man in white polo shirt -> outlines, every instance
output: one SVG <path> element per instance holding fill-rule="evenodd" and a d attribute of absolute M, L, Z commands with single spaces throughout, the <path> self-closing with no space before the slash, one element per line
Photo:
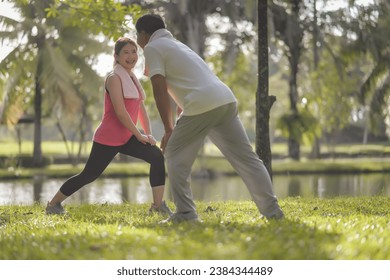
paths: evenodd
<path fill-rule="evenodd" d="M 147 14 L 138 19 L 136 23 L 137 37 L 137 42 L 144 51 L 145 61 L 145 73 L 151 79 L 155 101 L 164 125 L 165 132 L 161 144 L 166 160 L 168 175 L 176 209 L 176 213 L 166 220 L 174 222 L 189 221 L 197 221 L 198 217 L 190 186 L 191 169 L 193 164 L 206 136 L 218 147 L 244 181 L 261 214 L 270 219 L 282 219 L 284 215 L 273 192 L 271 179 L 263 163 L 254 152 L 238 115 L 236 98 L 230 88 L 221 81 L 210 69 L 203 59 L 185 45 L 175 39 L 166 28 L 163 20 L 159 15 Z M 181 112 L 176 124 L 173 123 L 173 114 L 169 96 L 175 101 Z"/>

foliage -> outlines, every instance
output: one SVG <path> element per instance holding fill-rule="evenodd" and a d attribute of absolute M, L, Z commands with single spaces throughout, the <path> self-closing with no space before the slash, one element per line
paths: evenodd
<path fill-rule="evenodd" d="M 323 131 L 329 133 L 340 130 L 351 122 L 353 113 L 353 109 L 356 105 L 356 100 L 355 98 L 361 77 L 359 73 L 358 69 L 362 69 L 359 65 L 348 67 L 348 65 L 343 65 L 339 68 L 337 64 L 327 62 L 331 59 L 328 53 L 323 53 L 323 57 L 316 69 L 307 73 L 306 79 L 302 79 L 301 84 L 303 94 L 301 99 L 305 101 L 305 107 L 312 112 Z"/>
<path fill-rule="evenodd" d="M 257 72 L 257 64 L 252 54 L 244 54 L 244 52 L 239 52 L 232 66 L 232 71 L 226 73 L 223 57 L 223 52 L 219 52 L 214 55 L 207 58 L 207 62 L 211 64 L 214 71 L 220 78 L 224 82 L 232 89 L 238 100 L 239 109 L 240 115 L 248 127 L 251 123 L 255 116 L 256 111 L 253 106 L 254 104 L 253 99 L 256 92 L 257 84 L 257 75 L 253 74 Z"/>
<path fill-rule="evenodd" d="M 1 122 L 14 126 L 23 114 L 29 114 L 33 116 L 34 122 L 34 161 L 36 165 L 41 164 L 41 118 L 50 116 L 58 120 L 57 124 L 61 129 L 61 123 L 64 119 L 64 112 L 70 113 L 79 122 L 75 131 L 80 134 L 80 141 L 83 142 L 83 136 L 94 111 L 88 113 L 88 108 L 97 102 L 96 95 L 90 93 L 101 92 L 102 78 L 91 68 L 99 54 L 108 51 L 107 38 L 114 38 L 119 36 L 119 32 L 123 32 L 130 12 L 136 13 L 140 9 L 129 6 L 123 6 L 113 1 L 76 1 L 36 0 L 32 1 L 14 0 L 13 5 L 20 14 L 21 20 L 15 20 L 4 16 L 0 17 L 2 41 L 7 40 L 17 46 L 0 64 L 0 79 L 7 80 L 1 104 L 0 118 Z M 19 67 L 22 62 L 24 67 Z"/>
<path fill-rule="evenodd" d="M 21 22 L 2 15 L 0 21 L 3 25 L 2 38 L 16 43 L 16 48 L 0 63 L 0 70 L 2 74 L 2 81 L 8 80 L 4 87 L 6 91 L 3 97 L 4 120 L 11 124 L 15 124 L 26 108 L 26 104 L 33 100 L 35 74 L 40 75 L 43 90 L 47 92 L 43 101 L 48 109 L 60 109 L 54 105 L 58 99 L 58 92 L 65 109 L 75 110 L 83 98 L 84 104 L 94 103 L 90 93 L 98 91 L 96 80 L 101 80 L 91 68 L 98 54 L 108 51 L 106 38 L 96 36 L 103 35 L 109 39 L 114 39 L 126 33 L 131 16 L 140 13 L 139 6 L 125 6 L 115 1 L 109 0 L 90 2 L 92 1 L 63 1 L 59 0 L 47 1 L 37 0 L 28 2 L 28 1 L 17 0 L 13 3 L 22 16 Z M 43 73 L 36 73 L 38 63 L 42 63 Z M 18 67 L 20 59 L 24 59 L 24 67 Z M 43 37 L 44 43 L 39 42 Z"/>
<path fill-rule="evenodd" d="M 137 5 L 123 5 L 121 2 L 113 0 L 101 0 L 97 1 L 83 0 L 55 0 L 49 7 L 45 9 L 48 18 L 58 18 L 67 25 L 80 28 L 85 32 L 95 34 L 104 34 L 107 38 L 115 40 L 128 32 L 129 26 L 132 20 L 137 18 L 141 13 L 140 7 Z"/>
<path fill-rule="evenodd" d="M 318 122 L 316 118 L 307 110 L 301 110 L 299 114 L 293 112 L 289 112 L 284 114 L 278 119 L 276 127 L 281 130 L 283 137 L 290 137 L 300 143 L 305 144 L 311 144 L 316 136 L 318 137 L 321 132 L 319 128 Z"/>
<path fill-rule="evenodd" d="M 4 86 L 2 90 L 3 95 L 1 99 L 0 106 L 0 123 L 4 124 L 8 127 L 13 127 L 19 120 L 23 116 L 24 112 L 28 110 L 32 100 L 32 96 L 31 92 L 32 90 L 31 85 L 33 84 L 33 80 L 29 72 L 24 69 L 29 68 L 30 62 L 26 61 L 25 64 L 25 68 L 17 67 L 14 65 L 7 65 L 8 71 L 4 76 L 0 75 L 0 76 L 5 78 L 1 79 Z M 4 63 L 0 63 L 0 68 L 3 69 L 2 64 Z M 12 52 L 10 55 L 13 56 Z"/>
<path fill-rule="evenodd" d="M 144 8 L 164 14 L 169 27 L 176 34 L 187 32 L 181 36 L 189 41 L 202 45 L 199 49 L 205 50 L 215 44 L 214 38 L 220 39 L 222 50 L 206 59 L 214 65 L 222 79 L 232 87 L 239 100 L 240 111 L 247 127 L 253 126 L 253 95 L 256 89 L 255 44 L 256 1 L 224 1 L 161 1 L 65 0 L 35 1 L 14 0 L 15 7 L 24 7 L 21 11 L 27 15 L 20 23 L 6 17 L 1 17 L 1 27 L 7 26 L 7 30 L 1 30 L 1 40 L 10 39 L 21 44 L 0 65 L 1 80 L 0 87 L 0 115 L 9 116 L 3 121 L 10 125 L 15 124 L 23 113 L 31 114 L 34 97 L 34 73 L 39 57 L 46 57 L 45 62 L 73 62 L 68 66 L 46 67 L 43 104 L 45 117 L 51 117 L 51 111 L 55 112 L 61 121 L 65 121 L 65 108 L 76 109 L 78 104 L 86 109 L 90 119 L 97 119 L 101 113 L 95 109 L 102 107 L 95 105 L 102 100 L 97 98 L 102 82 L 87 68 L 94 63 L 99 52 L 111 50 L 106 48 L 107 42 L 127 33 L 131 25 L 131 20 L 137 18 L 143 12 L 140 7 L 131 3 L 141 3 Z M 296 100 L 317 119 L 319 125 L 329 131 L 338 130 L 351 121 L 351 117 L 365 115 L 370 106 L 371 128 L 380 133 L 390 128 L 389 98 L 388 51 L 389 1 L 379 0 L 369 5 L 358 5 L 358 1 L 342 1 L 349 4 L 347 8 L 333 11 L 318 9 L 318 21 L 314 23 L 312 1 L 302 0 L 300 8 L 300 19 L 288 18 L 293 24 L 284 24 L 285 28 L 300 27 L 304 32 L 302 57 L 299 66 L 298 96 Z M 274 38 L 270 38 L 271 58 L 279 61 L 278 79 L 273 82 L 275 76 L 271 78 L 270 89 L 278 87 L 288 71 L 288 60 L 280 58 L 282 50 L 286 51 L 286 44 L 273 45 Z M 285 112 L 288 105 L 287 90 L 283 88 L 271 95 L 278 95 L 278 101 L 273 105 L 271 123 Z M 36 44 L 24 44 L 26 39 L 31 40 L 37 37 L 33 30 L 45 30 L 47 53 L 38 53 Z M 316 28 L 320 33 L 317 44 L 321 57 L 318 70 L 313 69 L 313 32 Z M 291 14 L 292 2 L 283 0 L 268 1 L 281 5 L 285 13 Z M 153 117 L 158 117 L 154 102 L 148 97 L 149 111 Z M 284 35 L 286 41 L 293 42 L 300 36 L 291 37 L 292 32 Z M 318 131 L 312 131 L 308 139 L 304 140 L 309 134 L 297 138 L 307 141 L 314 135 L 319 135 Z M 78 43 L 87 38 L 90 44 Z M 69 115 L 79 119 L 81 113 Z M 44 7 L 35 15 L 30 13 Z M 75 81 L 72 85 L 64 86 L 70 81 Z M 214 26 L 210 25 L 210 19 L 214 20 Z M 145 83 L 145 87 L 150 87 L 150 83 Z M 19 67 L 22 60 L 24 67 Z M 314 130 L 319 128 L 313 125 Z"/>
<path fill-rule="evenodd" d="M 254 25 L 256 18 L 256 0 L 238 0 L 233 1 L 219 0 L 212 1 L 204 0 L 170 0 L 146 1 L 136 1 L 143 9 L 147 9 L 160 14 L 164 17 L 168 28 L 175 37 L 187 45 L 213 65 L 219 77 L 231 87 L 240 101 L 240 110 L 244 112 L 245 120 L 252 120 L 255 111 L 250 101 L 255 93 L 257 82 L 255 74 L 257 71 L 254 51 L 256 47 Z M 156 111 L 155 106 L 147 102 L 153 117 Z M 131 3 L 134 1 L 124 1 L 124 3 Z"/>
<path fill-rule="evenodd" d="M 46 117 L 53 110 L 59 113 L 61 108 L 75 113 L 81 106 L 83 96 L 91 96 L 83 90 L 92 90 L 97 91 L 96 87 L 98 76 L 91 68 L 91 64 L 98 54 L 107 50 L 104 42 L 97 41 L 93 34 L 81 31 L 81 29 L 67 25 L 57 18 L 47 18 L 45 11 L 50 1 L 37 0 L 28 2 L 19 0 L 14 2 L 15 8 L 21 13 L 21 20 L 15 20 L 1 15 L 0 20 L 4 29 L 2 38 L 16 45 L 15 49 L 0 63 L 1 79 L 5 81 L 5 92 L 3 98 L 4 111 L 1 119 L 13 125 L 23 113 L 36 114 L 40 116 L 40 112 L 35 112 L 30 109 L 38 91 L 44 95 L 43 102 Z M 24 67 L 19 67 L 22 60 Z"/>
<path fill-rule="evenodd" d="M 333 25 L 342 31 L 345 36 L 345 43 L 342 45 L 341 54 L 344 60 L 350 64 L 354 64 L 357 61 L 367 61 L 367 66 L 361 69 L 364 75 L 359 85 L 359 89 L 356 97 L 360 104 L 359 111 L 367 111 L 368 109 L 369 114 L 365 114 L 365 118 L 369 117 L 370 122 L 366 122 L 370 127 L 371 131 L 378 134 L 383 133 L 385 125 L 387 126 L 386 131 L 389 131 L 389 124 L 384 121 L 390 114 L 388 107 L 388 96 L 390 92 L 390 71 L 388 66 L 390 59 L 390 53 L 388 48 L 390 40 L 388 35 L 390 31 L 390 2 L 383 0 L 379 0 L 369 5 L 357 5 L 351 6 L 344 10 L 341 9 L 337 11 Z"/>
<path fill-rule="evenodd" d="M 108 260 L 123 259 L 233 259 L 316 260 L 360 259 L 369 260 L 390 259 L 389 197 L 358 198 L 314 199 L 290 198 L 279 201 L 286 214 L 286 220 L 278 222 L 269 222 L 261 218 L 253 202 L 197 202 L 197 209 L 204 223 L 196 225 L 184 223 L 176 225 L 157 225 L 163 217 L 159 215 L 146 215 L 149 205 L 143 204 L 103 205 L 66 205 L 69 214 L 62 217 L 45 215 L 41 205 L 0 207 L 0 259 L 58 259 L 91 260 L 104 259 Z"/>
<path fill-rule="evenodd" d="M 381 135 L 385 129 L 385 122 L 389 124 L 388 97 L 390 81 L 388 68 L 389 22 L 389 2 L 380 0 L 363 5 L 355 1 L 345 1 L 346 7 L 335 10 L 329 9 L 321 9 L 320 5 L 326 6 L 326 1 L 293 1 L 273 0 L 271 6 L 273 13 L 279 15 L 273 21 L 277 37 L 282 39 L 284 46 L 278 45 L 276 53 L 290 44 L 292 45 L 300 36 L 291 37 L 292 31 L 284 33 L 282 32 L 288 30 L 294 30 L 294 26 L 301 28 L 304 36 L 302 47 L 305 51 L 299 64 L 299 81 L 298 86 L 299 96 L 290 99 L 296 101 L 304 100 L 307 107 L 327 131 L 335 131 L 344 127 L 347 123 L 356 122 L 357 119 L 367 125 L 367 116 L 370 115 L 370 125 L 371 131 Z M 288 17 L 284 16 L 289 13 L 293 14 L 294 9 L 300 10 L 299 18 Z M 273 4 L 282 5 L 286 10 L 273 8 Z M 299 47 L 294 47 L 291 52 L 299 52 Z M 298 20 L 299 24 L 293 23 Z"/>

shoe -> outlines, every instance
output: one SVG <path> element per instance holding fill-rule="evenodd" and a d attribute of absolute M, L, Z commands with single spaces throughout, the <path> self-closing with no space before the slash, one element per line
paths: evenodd
<path fill-rule="evenodd" d="M 268 221 L 269 220 L 282 220 L 286 217 L 284 217 L 284 214 L 281 210 L 276 213 L 270 216 L 266 217 Z"/>
<path fill-rule="evenodd" d="M 168 218 L 160 222 L 159 223 L 159 224 L 174 223 L 188 222 L 195 223 L 200 223 L 203 221 L 199 220 L 198 215 L 194 212 L 188 212 L 186 213 L 175 213 L 173 214 Z"/>
<path fill-rule="evenodd" d="M 50 214 L 61 215 L 66 214 L 66 211 L 61 204 L 62 203 L 58 203 L 54 205 L 53 206 L 49 204 L 49 201 L 47 204 L 46 210 L 46 214 Z"/>
<path fill-rule="evenodd" d="M 165 201 L 162 201 L 161 205 L 158 207 L 156 207 L 152 202 L 152 204 L 149 210 L 149 214 L 155 213 L 166 214 L 170 216 L 174 214 L 173 213 L 168 206 L 167 206 Z"/>

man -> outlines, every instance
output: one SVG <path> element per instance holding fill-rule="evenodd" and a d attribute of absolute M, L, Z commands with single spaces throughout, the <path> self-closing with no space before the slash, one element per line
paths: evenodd
<path fill-rule="evenodd" d="M 206 136 L 217 146 L 242 178 L 248 189 L 261 214 L 270 219 L 282 219 L 284 215 L 273 192 L 271 179 L 263 163 L 254 152 L 238 115 L 236 98 L 230 89 L 212 72 L 204 61 L 198 55 L 185 45 L 173 38 L 172 34 L 166 29 L 164 21 L 159 15 L 147 14 L 138 19 L 136 23 L 137 37 L 137 42 L 144 51 L 145 61 L 145 73 L 151 79 L 155 101 L 164 125 L 165 132 L 161 144 L 166 160 L 168 175 L 176 209 L 176 213 L 166 220 L 166 222 L 197 221 L 198 217 L 190 186 L 191 169 L 200 148 Z M 174 100 L 182 112 L 174 126 L 169 95 Z"/>

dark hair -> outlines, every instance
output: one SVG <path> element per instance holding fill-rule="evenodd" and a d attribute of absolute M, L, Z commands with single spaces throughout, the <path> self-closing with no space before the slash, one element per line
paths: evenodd
<path fill-rule="evenodd" d="M 136 42 L 129 38 L 125 37 L 121 37 L 116 40 L 114 48 L 114 53 L 118 56 L 121 50 L 125 45 L 130 44 L 134 45 L 137 50 L 138 48 Z"/>
<path fill-rule="evenodd" d="M 156 14 L 147 14 L 142 16 L 137 20 L 137 21 L 135 26 L 138 33 L 142 32 L 143 31 L 150 35 L 154 33 L 156 30 L 161 29 L 165 29 L 166 27 L 162 17 Z"/>

